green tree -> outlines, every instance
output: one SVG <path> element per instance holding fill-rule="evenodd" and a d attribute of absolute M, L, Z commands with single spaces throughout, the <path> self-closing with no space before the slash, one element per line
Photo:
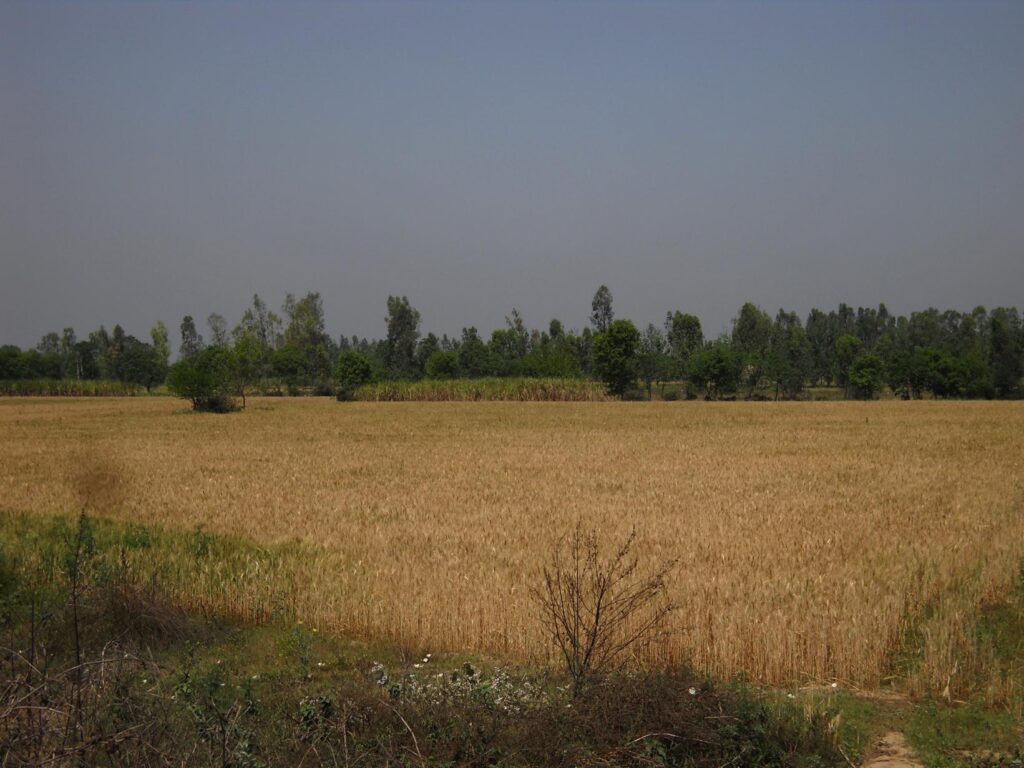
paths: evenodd
<path fill-rule="evenodd" d="M 849 371 L 852 364 L 863 352 L 863 344 L 858 337 L 851 335 L 843 335 L 836 340 L 834 357 L 835 361 L 835 374 L 838 385 L 849 395 L 850 381 Z"/>
<path fill-rule="evenodd" d="M 734 350 L 726 337 L 706 346 L 692 356 L 689 368 L 689 379 L 694 386 L 705 392 L 707 399 L 713 400 L 735 391 L 740 381 L 744 366 L 744 355 Z"/>
<path fill-rule="evenodd" d="M 456 353 L 452 351 L 445 351 L 438 349 L 431 356 L 427 362 L 425 368 L 427 377 L 431 379 L 452 379 L 457 377 L 459 372 L 458 363 L 458 357 Z"/>
<path fill-rule="evenodd" d="M 850 365 L 848 369 L 848 385 L 854 397 L 863 400 L 872 399 L 882 390 L 885 368 L 882 359 L 877 355 L 869 353 L 859 355 Z"/>
<path fill-rule="evenodd" d="M 743 357 L 742 379 L 747 389 L 747 396 L 750 397 L 761 384 L 766 372 L 767 358 L 772 337 L 773 327 L 771 318 L 753 303 L 747 302 L 741 308 L 739 315 L 734 324 L 731 346 L 731 351 L 739 354 Z"/>
<path fill-rule="evenodd" d="M 702 348 L 704 339 L 700 321 L 696 316 L 678 311 L 666 314 L 665 327 L 666 340 L 673 367 L 669 374 L 680 378 L 684 376 L 691 356 Z"/>
<path fill-rule="evenodd" d="M 373 377 L 372 364 L 365 354 L 356 350 L 347 350 L 340 352 L 334 369 L 334 375 L 337 386 L 337 396 L 339 400 L 353 400 L 356 391 L 359 387 L 372 381 Z"/>
<path fill-rule="evenodd" d="M 150 333 L 152 345 L 165 371 L 169 364 L 171 351 L 168 330 L 165 324 L 161 321 L 157 321 Z"/>
<path fill-rule="evenodd" d="M 594 371 L 598 378 L 605 383 L 610 393 L 621 396 L 629 388 L 635 384 L 638 372 L 638 348 L 640 341 L 640 335 L 633 323 L 628 320 L 610 321 L 606 331 L 595 335 L 593 347 Z"/>
<path fill-rule="evenodd" d="M 998 308 L 993 310 L 990 316 L 990 355 L 993 385 L 998 395 L 1005 398 L 1013 396 L 1020 390 L 1023 364 L 1022 357 L 1022 331 L 1020 319 L 1016 311 L 1003 308 Z"/>
<path fill-rule="evenodd" d="M 614 313 L 612 307 L 612 295 L 606 285 L 601 285 L 595 294 L 592 300 L 592 310 L 590 318 L 595 333 L 603 333 L 607 331 L 614 319 Z"/>
<path fill-rule="evenodd" d="M 167 380 L 170 390 L 180 397 L 190 400 L 194 410 L 223 413 L 236 409 L 234 394 L 237 388 L 237 375 L 235 359 L 231 351 L 225 347 L 214 346 L 203 349 L 191 358 L 185 357 L 170 367 Z"/>
<path fill-rule="evenodd" d="M 272 372 L 285 383 L 289 394 L 294 395 L 298 394 L 300 385 L 306 380 L 308 371 L 306 354 L 299 347 L 288 345 L 274 351 L 271 361 Z"/>
<path fill-rule="evenodd" d="M 644 382 L 648 399 L 652 397 L 653 384 L 657 381 L 663 381 L 668 374 L 670 367 L 670 358 L 668 354 L 668 346 L 664 335 L 654 324 L 648 324 L 640 339 L 638 354 L 638 370 L 641 378 Z"/>
<path fill-rule="evenodd" d="M 179 349 L 179 357 L 186 360 L 191 360 L 195 359 L 205 346 L 203 340 L 196 328 L 195 323 L 192 317 L 187 315 L 183 319 L 180 326 L 181 342 Z"/>
<path fill-rule="evenodd" d="M 799 318 L 795 313 L 790 313 L 780 310 L 773 326 L 766 366 L 767 372 L 776 387 L 776 399 L 780 394 L 788 400 L 797 396 L 810 376 L 813 366 L 813 360 L 811 347 Z"/>
<path fill-rule="evenodd" d="M 456 351 L 458 359 L 458 368 L 462 376 L 469 378 L 476 378 L 488 375 L 493 372 L 490 351 L 479 335 L 475 327 L 463 328 L 461 340 Z"/>
<path fill-rule="evenodd" d="M 412 307 L 406 297 L 389 296 L 387 300 L 388 315 L 387 320 L 387 334 L 385 352 L 385 362 L 389 375 L 396 379 L 415 379 L 418 374 L 415 354 L 419 335 L 420 313 Z"/>
<path fill-rule="evenodd" d="M 120 362 L 121 380 L 123 381 L 142 385 L 149 391 L 155 386 L 163 382 L 166 376 L 167 370 L 158 352 L 154 347 L 131 336 L 127 336 L 123 342 Z"/>

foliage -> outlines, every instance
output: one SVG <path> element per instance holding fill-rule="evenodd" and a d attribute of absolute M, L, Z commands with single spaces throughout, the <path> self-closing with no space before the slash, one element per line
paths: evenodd
<path fill-rule="evenodd" d="M 707 399 L 713 400 L 735 391 L 739 383 L 744 368 L 743 357 L 733 350 L 728 341 L 723 339 L 710 344 L 691 357 L 688 374 L 690 381 L 699 389 L 705 391 Z"/>
<path fill-rule="evenodd" d="M 884 364 L 879 356 L 872 354 L 861 354 L 854 359 L 847 371 L 847 382 L 850 390 L 857 399 L 868 400 L 874 398 L 882 388 L 884 379 Z"/>
<path fill-rule="evenodd" d="M 235 396 L 238 390 L 238 376 L 236 359 L 231 351 L 225 347 L 211 346 L 203 349 L 192 359 L 182 359 L 171 367 L 168 377 L 168 386 L 173 393 L 180 397 L 191 401 L 193 410 L 224 413 L 235 409 Z"/>
<path fill-rule="evenodd" d="M 432 353 L 426 364 L 426 374 L 429 379 L 450 379 L 457 378 L 459 372 L 458 363 L 458 357 L 456 353 L 451 351 L 446 351 L 438 350 Z"/>
<path fill-rule="evenodd" d="M 605 331 L 598 333 L 594 340 L 593 356 L 594 360 L 594 371 L 597 377 L 603 381 L 611 394 L 620 396 L 629 388 L 635 385 L 639 369 L 638 350 L 640 342 L 640 335 L 633 323 L 628 320 L 617 320 L 610 323 Z"/>
<path fill-rule="evenodd" d="M 607 399 L 602 385 L 581 379 L 531 378 L 490 378 L 447 380 L 430 379 L 418 382 L 401 382 L 387 381 L 366 385 L 356 390 L 354 399 L 369 401 L 598 401 Z"/>
<path fill-rule="evenodd" d="M 339 354 L 334 370 L 334 376 L 337 383 L 338 399 L 343 400 L 354 398 L 356 390 L 372 380 L 373 373 L 370 361 L 363 353 L 352 350 L 346 350 Z"/>
<path fill-rule="evenodd" d="M 608 331 L 614 319 L 614 312 L 612 306 L 612 294 L 606 285 L 601 285 L 595 293 L 592 302 L 590 320 L 596 334 L 604 333 Z"/>
<path fill-rule="evenodd" d="M 396 379 L 416 378 L 418 373 L 415 355 L 419 333 L 420 313 L 411 306 L 407 297 L 389 296 L 387 300 L 387 334 L 385 352 L 385 361 L 389 375 Z"/>

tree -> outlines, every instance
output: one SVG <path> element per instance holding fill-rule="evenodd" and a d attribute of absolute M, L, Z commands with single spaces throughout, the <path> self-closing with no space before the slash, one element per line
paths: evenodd
<path fill-rule="evenodd" d="M 186 360 L 191 360 L 195 359 L 204 347 L 203 339 L 196 329 L 195 322 L 191 316 L 186 315 L 183 319 L 180 326 L 181 342 L 179 349 L 179 357 Z"/>
<path fill-rule="evenodd" d="M 848 371 L 848 386 L 855 398 L 865 400 L 872 399 L 882 390 L 884 375 L 884 364 L 881 358 L 873 353 L 859 355 L 850 365 Z"/>
<path fill-rule="evenodd" d="M 425 370 L 427 377 L 431 379 L 452 379 L 457 377 L 459 372 L 458 363 L 458 357 L 455 352 L 438 350 L 434 352 L 426 363 Z"/>
<path fill-rule="evenodd" d="M 788 400 L 797 396 L 802 389 L 805 381 L 809 378 L 813 365 L 812 352 L 804 330 L 797 314 L 780 310 L 773 325 L 766 365 L 766 370 L 776 388 L 776 399 L 780 394 Z"/>
<path fill-rule="evenodd" d="M 470 327 L 462 329 L 462 336 L 456 352 L 458 359 L 458 368 L 462 376 L 473 378 L 489 375 L 493 369 L 491 362 L 489 349 L 479 336 L 476 327 Z"/>
<path fill-rule="evenodd" d="M 605 331 L 596 335 L 594 339 L 593 352 L 595 373 L 606 385 L 610 393 L 621 396 L 629 388 L 635 384 L 638 371 L 637 349 L 640 342 L 640 335 L 633 323 L 628 320 L 618 320 L 610 323 Z"/>
<path fill-rule="evenodd" d="M 154 347 L 131 336 L 127 336 L 124 340 L 120 360 L 121 381 L 143 385 L 149 391 L 155 386 L 163 382 L 166 376 L 167 370 L 159 354 Z"/>
<path fill-rule="evenodd" d="M 665 327 L 666 340 L 673 363 L 672 375 L 680 378 L 684 376 L 690 357 L 702 348 L 704 340 L 700 320 L 695 316 L 678 311 L 666 314 Z"/>
<path fill-rule="evenodd" d="M 733 350 L 727 336 L 707 346 L 692 357 L 689 368 L 689 379 L 694 386 L 705 391 L 707 399 L 714 400 L 727 393 L 735 392 L 743 371 L 744 360 L 741 354 Z"/>
<path fill-rule="evenodd" d="M 372 381 L 373 375 L 371 363 L 364 353 L 354 350 L 347 350 L 339 353 L 334 370 L 334 377 L 337 384 L 337 399 L 342 400 L 350 400 L 354 398 L 355 392 L 359 387 Z"/>
<path fill-rule="evenodd" d="M 172 366 L 168 375 L 168 386 L 174 394 L 191 401 L 193 410 L 225 413 L 236 409 L 234 394 L 237 388 L 235 359 L 231 351 L 224 347 L 215 346 L 202 349 L 193 358 L 184 357 Z"/>
<path fill-rule="evenodd" d="M 162 321 L 157 321 L 150 333 L 152 344 L 158 358 L 165 370 L 169 364 L 171 349 L 169 341 L 168 329 Z"/>
<path fill-rule="evenodd" d="M 323 379 L 329 375 L 329 359 L 325 354 L 332 343 L 325 329 L 325 322 L 320 294 L 316 292 L 310 292 L 297 301 L 292 294 L 287 294 L 283 309 L 288 321 L 284 334 L 284 344 L 300 350 L 305 360 L 304 369 L 313 379 Z M 324 348 L 322 353 L 317 350 L 320 346 Z"/>
<path fill-rule="evenodd" d="M 850 368 L 854 361 L 862 354 L 863 344 L 858 337 L 850 335 L 842 335 L 835 342 L 835 372 L 837 382 L 848 396 L 850 385 Z"/>
<path fill-rule="evenodd" d="M 293 395 L 298 394 L 301 382 L 306 378 L 307 370 L 307 360 L 302 350 L 294 346 L 288 345 L 274 351 L 271 362 L 272 371 L 275 375 L 285 382 L 289 394 Z"/>
<path fill-rule="evenodd" d="M 70 327 L 65 327 L 62 333 L 60 343 L 60 353 L 62 364 L 62 378 L 69 378 L 82 379 L 83 367 L 76 350 L 77 339 L 74 329 Z"/>
<path fill-rule="evenodd" d="M 572 534 L 557 544 L 543 570 L 543 585 L 530 593 L 539 608 L 544 628 L 560 651 L 573 684 L 573 694 L 578 697 L 593 679 L 614 669 L 628 650 L 638 644 L 654 640 L 661 633 L 674 606 L 666 597 L 666 580 L 675 566 L 675 561 L 666 561 L 645 574 L 633 552 L 636 537 L 635 531 L 607 557 L 603 553 L 596 533 L 577 525 Z"/>
<path fill-rule="evenodd" d="M 638 369 L 646 387 L 648 400 L 652 397 L 653 382 L 664 380 L 669 368 L 669 358 L 667 352 L 668 347 L 664 335 L 654 324 L 649 324 L 641 335 L 639 347 Z"/>
<path fill-rule="evenodd" d="M 224 317 L 218 313 L 210 313 L 207 318 L 207 325 L 210 330 L 210 344 L 220 346 L 227 346 L 228 342 L 228 334 L 227 323 Z"/>
<path fill-rule="evenodd" d="M 420 313 L 412 307 L 406 297 L 389 296 L 387 300 L 388 315 L 387 320 L 387 335 L 385 351 L 385 362 L 389 375 L 396 379 L 415 379 L 418 373 L 415 355 L 419 333 Z"/>
<path fill-rule="evenodd" d="M 998 308 L 993 310 L 990 316 L 990 354 L 993 383 L 999 397 L 1011 397 L 1020 389 L 1023 365 L 1022 358 L 1022 330 L 1020 320 L 1016 311 Z"/>
<path fill-rule="evenodd" d="M 773 330 L 771 318 L 753 303 L 747 302 L 742 307 L 734 325 L 732 336 L 732 350 L 742 356 L 744 365 L 742 377 L 745 381 L 747 388 L 747 396 L 750 397 L 761 384 L 766 371 L 767 358 Z"/>
<path fill-rule="evenodd" d="M 607 331 L 614 319 L 614 313 L 612 307 L 612 295 L 607 286 L 601 285 L 594 295 L 592 302 L 592 310 L 590 319 L 594 329 L 595 333 L 603 333 Z"/>

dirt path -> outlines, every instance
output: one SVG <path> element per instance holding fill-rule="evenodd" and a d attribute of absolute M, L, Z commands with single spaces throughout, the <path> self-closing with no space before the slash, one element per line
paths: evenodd
<path fill-rule="evenodd" d="M 872 750 L 874 756 L 865 762 L 863 768 L 925 768 L 907 744 L 904 735 L 898 732 L 891 731 L 878 739 L 874 744 Z"/>

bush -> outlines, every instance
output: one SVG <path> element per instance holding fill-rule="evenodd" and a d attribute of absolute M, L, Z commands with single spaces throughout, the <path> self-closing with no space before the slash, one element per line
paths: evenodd
<path fill-rule="evenodd" d="M 648 642 L 657 636 L 674 607 L 665 597 L 665 579 L 675 566 L 675 561 L 665 561 L 649 574 L 642 572 L 633 551 L 636 536 L 635 531 L 608 556 L 603 556 L 597 534 L 577 524 L 572 534 L 557 545 L 543 571 L 544 583 L 532 595 L 540 610 L 543 624 L 561 653 L 576 696 L 595 678 L 616 670 L 623 655 L 635 645 Z"/>
<path fill-rule="evenodd" d="M 433 353 L 427 361 L 426 366 L 426 373 L 429 378 L 439 380 L 456 378 L 458 374 L 458 358 L 456 352 L 449 352 L 438 350 Z"/>
<path fill-rule="evenodd" d="M 234 395 L 237 389 L 237 367 L 233 353 L 225 347 L 213 346 L 203 350 L 191 360 L 187 359 L 179 361 L 172 366 L 168 375 L 168 386 L 174 394 L 191 401 L 193 410 L 220 413 L 235 411 L 237 407 Z"/>
<path fill-rule="evenodd" d="M 361 386 L 370 382 L 373 376 L 372 366 L 366 355 L 358 351 L 347 350 L 340 353 L 334 369 L 334 376 L 337 383 L 337 400 L 342 401 L 355 399 L 355 391 Z"/>

